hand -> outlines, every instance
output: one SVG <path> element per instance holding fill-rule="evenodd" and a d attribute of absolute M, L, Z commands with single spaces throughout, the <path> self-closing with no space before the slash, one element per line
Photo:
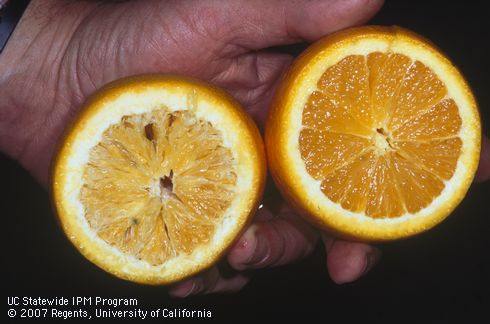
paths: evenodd
<path fill-rule="evenodd" d="M 175 1 L 127 1 L 123 3 L 50 0 L 33 0 L 0 58 L 0 149 L 20 163 L 43 184 L 47 185 L 48 169 L 56 143 L 66 125 L 76 114 L 83 101 L 98 88 L 112 80 L 134 74 L 167 72 L 191 75 L 215 84 L 225 89 L 238 99 L 262 128 L 272 95 L 280 77 L 290 64 L 293 56 L 266 48 L 305 41 L 310 42 L 336 30 L 365 22 L 379 10 L 382 0 L 307 0 L 289 1 L 285 0 Z M 228 262 L 237 272 L 230 276 L 224 276 L 217 267 L 173 287 L 171 293 L 176 296 L 223 291 L 235 291 L 244 286 L 248 279 L 240 270 L 269 267 L 289 263 L 310 253 L 317 242 L 319 236 L 316 231 L 296 217 L 283 202 L 270 203 L 265 199 L 266 206 L 258 212 L 254 224 L 247 229 L 228 254 Z M 379 250 L 366 244 L 342 241 L 323 235 L 328 255 L 327 264 L 331 278 L 337 283 L 352 282 L 369 270 L 379 257 Z M 486 164 L 480 173 L 488 176 L 488 150 Z"/>

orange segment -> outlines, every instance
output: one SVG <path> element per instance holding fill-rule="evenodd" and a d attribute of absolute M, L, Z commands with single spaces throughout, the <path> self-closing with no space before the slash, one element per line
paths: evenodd
<path fill-rule="evenodd" d="M 352 114 L 348 108 L 336 105 L 333 100 L 327 97 L 325 93 L 318 91 L 314 91 L 309 97 L 304 109 L 302 117 L 303 125 L 310 128 L 337 133 L 346 134 L 350 134 L 360 136 L 369 136 L 370 131 L 359 116 Z"/>
<path fill-rule="evenodd" d="M 339 203 L 344 208 L 356 212 L 361 212 L 365 210 L 374 166 L 376 161 L 374 152 L 369 152 L 356 158 L 350 163 L 330 173 L 325 175 L 321 185 L 321 191 L 333 201 Z M 351 176 L 355 173 L 355 177 Z"/>
<path fill-rule="evenodd" d="M 398 54 L 374 52 L 367 55 L 367 65 L 369 70 L 370 104 L 374 115 L 375 127 L 383 127 L 392 110 L 394 97 L 398 93 L 399 89 L 412 62 L 408 56 Z"/>
<path fill-rule="evenodd" d="M 410 161 L 395 153 L 396 154 L 391 154 L 392 158 L 392 166 L 398 185 L 397 187 L 400 192 L 401 198 L 408 212 L 413 214 L 428 206 L 434 198 L 438 196 L 444 188 L 444 183 L 436 176 L 429 171 L 421 167 L 415 162 Z"/>
<path fill-rule="evenodd" d="M 146 241 L 146 243 L 142 250 L 140 250 L 138 257 L 144 260 L 147 260 L 147 262 L 154 265 L 161 264 L 171 256 L 175 256 L 175 249 L 172 245 L 172 241 L 171 241 L 168 233 L 165 229 L 165 225 L 162 217 L 156 217 L 154 227 L 153 225 L 153 230 Z"/>
<path fill-rule="evenodd" d="M 366 214 L 374 218 L 393 217 L 398 217 L 404 214 L 406 211 L 398 186 L 397 176 L 391 161 L 391 154 L 386 154 L 388 155 L 378 157 L 371 175 L 370 189 L 367 197 Z"/>
<path fill-rule="evenodd" d="M 446 95 L 447 91 L 445 86 L 432 70 L 419 61 L 415 61 L 410 67 L 405 75 L 400 88 L 393 102 L 390 115 L 391 119 L 388 128 L 393 129 L 414 116 L 419 116 L 429 109 L 441 102 Z"/>
<path fill-rule="evenodd" d="M 333 66 L 327 69 L 321 78 L 318 83 L 318 90 L 324 93 L 328 99 L 330 99 L 336 109 L 341 114 L 346 114 L 367 131 L 372 124 L 372 115 L 369 103 L 369 87 L 368 70 L 363 56 L 348 56 Z"/>
<path fill-rule="evenodd" d="M 161 207 L 157 199 L 142 200 L 140 208 L 134 210 L 123 214 L 119 217 L 107 222 L 103 227 L 95 228 L 97 235 L 110 244 L 117 247 L 127 253 L 138 256 L 144 247 L 150 239 L 156 224 L 156 221 L 161 211 Z M 121 210 L 124 212 L 124 205 Z"/>
<path fill-rule="evenodd" d="M 175 254 L 182 253 L 190 253 L 198 246 L 202 244 L 208 243 L 215 229 L 215 223 L 193 210 L 177 198 L 169 200 L 164 204 L 163 215 L 163 219 L 168 231 L 171 245 L 175 250 Z"/>
<path fill-rule="evenodd" d="M 332 133 L 308 128 L 304 128 L 301 132 L 299 141 L 302 158 L 304 159 L 307 170 L 317 180 L 323 178 L 322 176 L 330 171 L 335 169 L 364 152 L 370 140 L 353 135 Z"/>
<path fill-rule="evenodd" d="M 458 108 L 453 99 L 447 99 L 440 102 L 421 115 L 415 115 L 412 117 L 407 117 L 405 121 L 400 123 L 401 125 L 392 131 L 393 138 L 397 140 L 428 141 L 432 140 L 457 136 L 462 124 L 462 120 L 459 114 Z"/>
<path fill-rule="evenodd" d="M 449 180 L 454 174 L 457 162 L 461 154 L 462 144 L 462 140 L 458 137 L 446 139 L 423 142 L 416 141 L 410 142 L 394 142 L 398 149 L 399 154 L 409 160 L 419 163 L 431 173 L 439 177 L 444 180 Z"/>
<path fill-rule="evenodd" d="M 325 229 L 350 238 L 376 240 L 401 238 L 424 231 L 444 219 L 464 196 L 476 171 L 480 141 L 480 125 L 476 103 L 465 80 L 451 62 L 431 44 L 412 32 L 396 27 L 372 27 L 368 26 L 343 31 L 326 37 L 310 47 L 294 64 L 279 88 L 270 113 L 266 130 L 266 143 L 272 176 L 285 197 L 308 219 Z"/>

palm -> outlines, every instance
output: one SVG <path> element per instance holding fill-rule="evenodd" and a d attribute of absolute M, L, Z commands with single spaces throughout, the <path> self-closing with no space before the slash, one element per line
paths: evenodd
<path fill-rule="evenodd" d="M 61 65 L 60 73 L 62 77 L 56 86 L 62 97 L 72 99 L 66 103 L 71 111 L 77 110 L 83 100 L 102 85 L 115 79 L 131 75 L 146 73 L 174 73 L 191 75 L 215 84 L 225 89 L 238 99 L 259 123 L 263 124 L 273 87 L 291 59 L 288 55 L 261 52 L 235 44 L 232 36 L 236 36 L 236 32 L 226 20 L 233 19 L 220 14 L 224 9 L 207 10 L 210 14 L 200 17 L 198 22 L 193 20 L 201 8 L 194 6 L 171 6 L 167 3 L 153 1 L 153 8 L 144 2 L 134 2 L 126 3 L 109 12 L 101 12 L 82 24 L 73 36 Z M 106 28 L 112 23 L 116 24 L 114 28 Z"/>

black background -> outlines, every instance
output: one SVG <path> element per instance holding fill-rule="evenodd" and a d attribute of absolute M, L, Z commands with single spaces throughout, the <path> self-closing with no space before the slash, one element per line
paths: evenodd
<path fill-rule="evenodd" d="M 411 239 L 381 245 L 384 255 L 382 261 L 369 275 L 354 283 L 338 286 L 332 283 L 327 275 L 323 248 L 319 246 L 313 255 L 303 261 L 280 268 L 251 272 L 252 280 L 244 290 L 234 295 L 202 296 L 180 300 L 168 298 L 164 287 L 143 286 L 119 280 L 99 269 L 81 256 L 62 234 L 51 211 L 47 193 L 34 182 L 27 173 L 14 162 L 0 155 L 2 214 L 2 272 L 4 296 L 65 296 L 92 296 L 137 298 L 143 309 L 162 307 L 212 310 L 215 322 L 296 319 L 309 321 L 317 318 L 323 322 L 408 323 L 490 323 L 490 214 L 488 204 L 490 196 L 490 182 L 473 185 L 464 201 L 444 223 L 427 233 Z M 426 3 L 421 1 L 389 1 L 371 23 L 407 27 L 429 38 L 448 54 L 465 75 L 474 90 L 480 105 L 484 128 L 487 134 L 490 126 L 490 84 L 489 17 L 484 1 L 452 1 Z"/>

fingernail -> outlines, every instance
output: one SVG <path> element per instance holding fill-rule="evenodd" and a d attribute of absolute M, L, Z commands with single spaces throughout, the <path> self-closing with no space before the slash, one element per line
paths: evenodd
<path fill-rule="evenodd" d="M 381 253 L 379 249 L 373 248 L 370 252 L 366 253 L 365 260 L 365 265 L 364 269 L 362 273 L 362 276 L 366 275 L 375 265 L 379 260 Z"/>
<path fill-rule="evenodd" d="M 204 288 L 204 283 L 203 279 L 199 278 L 196 278 L 192 287 L 188 294 L 185 296 L 187 297 L 189 296 L 198 294 L 202 292 Z"/>

